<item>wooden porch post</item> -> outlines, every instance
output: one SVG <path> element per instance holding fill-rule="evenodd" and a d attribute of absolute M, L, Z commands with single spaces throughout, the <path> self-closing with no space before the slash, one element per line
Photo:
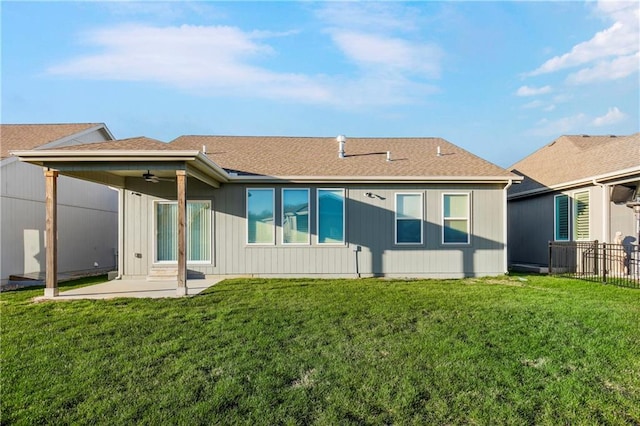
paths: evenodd
<path fill-rule="evenodd" d="M 187 178 L 185 170 L 176 170 L 177 192 L 178 216 L 178 279 L 177 296 L 183 296 L 187 294 L 187 246 L 186 242 L 187 238 L 186 225 L 186 213 L 187 205 L 186 192 Z"/>
<path fill-rule="evenodd" d="M 44 297 L 54 297 L 58 296 L 57 267 L 58 262 L 57 251 L 57 183 L 58 171 L 44 170 L 45 180 L 45 196 L 46 216 L 45 221 L 46 255 L 46 275 Z"/>

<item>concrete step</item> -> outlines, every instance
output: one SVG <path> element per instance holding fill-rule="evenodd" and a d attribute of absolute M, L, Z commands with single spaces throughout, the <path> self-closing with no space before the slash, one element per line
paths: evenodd
<path fill-rule="evenodd" d="M 152 268 L 149 273 L 147 277 L 147 281 L 173 281 L 177 280 L 178 271 L 177 268 L 171 267 L 164 267 L 160 268 Z"/>

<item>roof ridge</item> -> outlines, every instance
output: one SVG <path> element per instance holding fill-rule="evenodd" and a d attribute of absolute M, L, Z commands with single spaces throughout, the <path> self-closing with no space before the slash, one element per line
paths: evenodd
<path fill-rule="evenodd" d="M 188 135 L 181 135 L 173 140 L 186 137 L 214 137 L 237 138 L 280 138 L 303 139 L 335 139 L 337 135 L 335 136 L 288 136 L 266 135 L 205 135 L 192 134 Z M 391 137 L 381 137 L 377 136 L 375 137 L 363 136 L 345 136 L 349 139 L 377 139 L 381 140 L 386 139 L 436 139 L 447 140 L 443 138 L 435 136 L 417 136 L 401 137 L 397 136 Z"/>
<path fill-rule="evenodd" d="M 0 126 L 58 126 L 79 125 L 107 125 L 103 122 L 66 122 L 64 123 L 0 123 Z"/>

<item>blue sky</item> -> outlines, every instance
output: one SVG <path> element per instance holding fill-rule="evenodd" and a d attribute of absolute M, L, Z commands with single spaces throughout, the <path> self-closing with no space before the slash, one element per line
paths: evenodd
<path fill-rule="evenodd" d="M 640 7 L 637 2 L 267 2 L 2 2 L 2 123 L 104 122 L 118 139 L 142 135 L 167 141 L 184 134 L 383 137 L 441 137 L 505 168 L 563 134 L 627 134 L 639 132 Z"/>

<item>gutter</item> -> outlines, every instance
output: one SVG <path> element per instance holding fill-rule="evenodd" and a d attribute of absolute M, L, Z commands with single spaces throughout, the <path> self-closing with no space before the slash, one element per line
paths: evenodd
<path fill-rule="evenodd" d="M 229 174 L 229 182 L 240 183 L 325 183 L 329 182 L 368 183 L 374 182 L 379 183 L 449 183 L 453 182 L 462 183 L 507 183 L 515 181 L 520 181 L 524 178 L 517 176 L 512 177 L 506 176 L 261 176 L 241 176 Z"/>
<path fill-rule="evenodd" d="M 608 230 L 609 228 L 610 220 L 609 201 L 610 203 L 609 194 L 609 185 L 597 182 L 597 180 L 593 178 L 592 182 L 593 186 L 600 186 L 602 193 L 602 234 L 601 241 L 605 243 L 609 243 L 609 234 Z"/>
<path fill-rule="evenodd" d="M 505 186 L 503 190 L 504 197 L 503 210 L 503 227 L 504 249 L 503 255 L 504 257 L 504 270 L 505 274 L 508 274 L 508 204 L 507 200 L 508 196 L 508 190 L 513 184 L 513 180 L 509 180 Z"/>

